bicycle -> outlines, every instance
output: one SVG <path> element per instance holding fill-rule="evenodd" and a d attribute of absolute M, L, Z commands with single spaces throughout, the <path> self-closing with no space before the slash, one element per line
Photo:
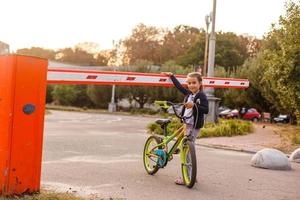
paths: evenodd
<path fill-rule="evenodd" d="M 155 121 L 162 127 L 164 134 L 163 138 L 153 135 L 148 138 L 145 144 L 144 148 L 143 159 L 144 167 L 148 174 L 153 175 L 161 168 L 166 167 L 167 163 L 173 159 L 173 155 L 178 147 L 179 146 L 180 151 L 180 155 L 182 175 L 184 183 L 188 188 L 192 188 L 195 184 L 197 172 L 197 165 L 196 158 L 195 147 L 191 140 L 185 134 L 185 124 L 184 124 L 170 135 L 168 135 L 167 128 L 168 124 L 172 121 L 169 119 L 160 119 Z M 178 106 L 183 106 L 183 103 L 175 104 L 171 102 L 163 101 L 155 101 L 156 104 L 166 105 L 167 104 L 172 106 L 175 115 L 183 122 L 184 119 L 191 117 L 184 117 L 179 114 L 178 113 L 175 107 Z M 174 144 L 169 151 L 168 149 L 168 143 L 172 141 L 174 138 L 175 140 Z"/>

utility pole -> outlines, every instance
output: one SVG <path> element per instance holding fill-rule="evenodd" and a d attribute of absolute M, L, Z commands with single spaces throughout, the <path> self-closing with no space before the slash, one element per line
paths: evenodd
<path fill-rule="evenodd" d="M 215 54 L 216 37 L 215 32 L 216 10 L 216 0 L 213 0 L 213 10 L 210 17 L 211 17 L 212 26 L 210 35 L 209 40 L 209 46 L 208 65 L 208 72 L 207 77 L 214 77 Z M 206 117 L 206 121 L 217 123 L 218 121 L 218 113 L 219 99 L 214 96 L 214 89 L 212 88 L 206 88 L 205 91 L 206 92 L 209 103 L 209 112 L 207 116 Z"/>

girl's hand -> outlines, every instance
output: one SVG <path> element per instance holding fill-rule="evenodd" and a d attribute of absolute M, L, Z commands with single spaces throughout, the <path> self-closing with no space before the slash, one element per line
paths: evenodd
<path fill-rule="evenodd" d="M 162 72 L 160 73 L 169 77 L 173 75 L 173 73 L 171 72 Z"/>
<path fill-rule="evenodd" d="M 188 102 L 184 104 L 186 108 L 191 109 L 189 108 L 193 108 L 194 104 L 193 102 Z"/>

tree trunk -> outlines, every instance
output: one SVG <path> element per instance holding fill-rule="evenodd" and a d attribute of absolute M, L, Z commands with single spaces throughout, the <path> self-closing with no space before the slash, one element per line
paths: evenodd
<path fill-rule="evenodd" d="M 144 108 L 144 104 L 146 103 L 143 102 L 139 102 L 140 108 L 143 109 Z"/>

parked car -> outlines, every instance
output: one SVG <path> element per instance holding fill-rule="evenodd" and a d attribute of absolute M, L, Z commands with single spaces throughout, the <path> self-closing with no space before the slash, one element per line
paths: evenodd
<path fill-rule="evenodd" d="M 261 118 L 261 114 L 254 108 L 249 108 L 251 109 L 247 109 L 243 115 L 242 113 L 242 119 L 251 120 L 255 122 L 256 122 Z"/>
<path fill-rule="evenodd" d="M 234 119 L 239 118 L 239 111 L 236 109 L 234 109 L 229 112 L 231 113 L 227 113 L 229 114 L 224 118 L 230 119 Z"/>
<path fill-rule="evenodd" d="M 218 107 L 218 112 L 220 113 L 225 110 L 228 110 L 229 108 L 225 106 L 222 106 Z"/>
<path fill-rule="evenodd" d="M 219 117 L 223 118 L 227 118 L 228 114 L 229 115 L 231 111 L 232 110 L 228 108 L 226 109 L 225 109 L 220 112 L 219 113 Z"/>
<path fill-rule="evenodd" d="M 289 123 L 290 119 L 291 118 L 287 115 L 283 115 L 281 114 L 277 117 L 273 118 L 273 121 L 276 123 Z"/>
<path fill-rule="evenodd" d="M 231 109 L 224 107 L 227 109 L 221 108 L 219 108 L 219 112 L 221 110 L 219 113 L 219 117 L 226 119 L 232 119 L 239 118 L 247 120 L 251 120 L 255 122 L 256 122 L 261 118 L 261 114 L 254 108 L 243 108 L 239 111 L 236 109 L 231 110 Z"/>

